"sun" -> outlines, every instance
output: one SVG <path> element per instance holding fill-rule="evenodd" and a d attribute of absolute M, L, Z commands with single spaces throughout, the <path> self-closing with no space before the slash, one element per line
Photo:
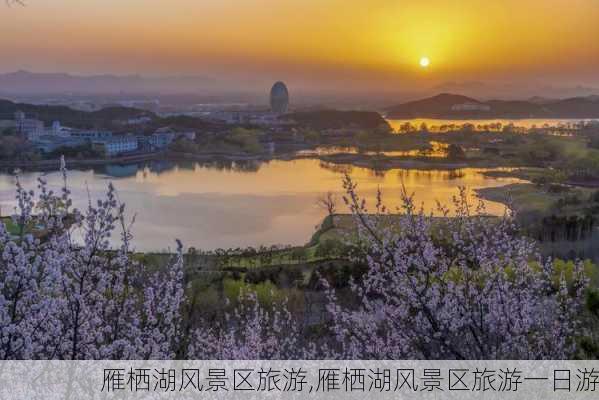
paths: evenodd
<path fill-rule="evenodd" d="M 430 65 L 430 61 L 428 57 L 422 57 L 419 62 L 419 63 L 422 68 L 426 68 Z"/>

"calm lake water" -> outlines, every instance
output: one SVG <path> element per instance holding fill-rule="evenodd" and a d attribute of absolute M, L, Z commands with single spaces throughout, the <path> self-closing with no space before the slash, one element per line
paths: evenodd
<path fill-rule="evenodd" d="M 323 164 L 319 160 L 304 159 L 293 161 L 283 161 L 209 164 L 157 162 L 124 166 L 112 165 L 93 170 L 70 171 L 69 182 L 76 205 L 81 208 L 87 204 L 88 191 L 94 200 L 105 193 L 108 182 L 112 181 L 117 189 L 120 201 L 126 203 L 129 216 L 136 215 L 134 245 L 137 250 L 159 250 L 174 248 L 174 238 L 180 238 L 185 245 L 205 249 L 278 244 L 303 244 L 307 242 L 326 213 L 315 205 L 317 198 L 328 191 L 338 193 L 341 212 L 345 210 L 341 201 L 343 171 L 347 171 L 358 182 L 360 193 L 372 202 L 377 186 L 383 190 L 385 202 L 388 206 L 397 205 L 402 183 L 428 211 L 435 208 L 436 200 L 447 203 L 458 193 L 458 186 L 474 189 L 518 182 L 517 179 L 484 177 L 479 169 L 465 169 L 457 171 L 423 171 L 395 169 L 382 174 L 363 168 Z M 0 202 L 2 215 L 10 214 L 14 208 L 14 177 L 0 174 Z M 36 179 L 41 173 L 24 173 L 21 181 L 27 188 L 36 189 Z M 58 172 L 44 173 L 51 187 L 59 189 L 62 180 Z M 503 213 L 504 207 L 497 203 L 487 202 L 487 211 L 496 214 Z"/>

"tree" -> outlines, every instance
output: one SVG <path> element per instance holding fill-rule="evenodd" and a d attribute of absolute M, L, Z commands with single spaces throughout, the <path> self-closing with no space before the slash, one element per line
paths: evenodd
<path fill-rule="evenodd" d="M 300 339 L 302 330 L 283 307 L 277 311 L 266 311 L 255 299 L 237 309 L 234 318 L 228 317 L 222 330 L 203 327 L 196 332 L 196 346 L 191 352 L 195 357 L 240 358 L 274 358 L 407 359 L 561 359 L 575 356 L 577 350 L 576 337 L 585 333 L 580 331 L 581 315 L 587 282 L 580 263 L 574 265 L 568 282 L 564 277 L 564 269 L 540 260 L 531 241 L 519 235 L 511 215 L 494 220 L 484 215 L 482 204 L 473 215 L 464 190 L 456 200 L 456 218 L 447 218 L 448 209 L 440 208 L 444 218 L 434 219 L 415 209 L 411 195 L 403 194 L 403 213 L 401 217 L 389 215 L 382 206 L 372 215 L 356 193 L 356 185 L 346 176 L 345 184 L 351 209 L 357 224 L 359 242 L 368 267 L 360 282 L 350 284 L 351 297 L 358 300 L 353 306 L 337 300 L 335 292 L 324 279 L 319 282 L 327 287 L 330 335 L 319 335 L 315 342 L 307 343 Z"/>
<path fill-rule="evenodd" d="M 18 157 L 22 150 L 23 143 L 23 139 L 13 135 L 6 135 L 1 137 L 0 138 L 0 159 L 12 159 Z"/>
<path fill-rule="evenodd" d="M 25 190 L 16 178 L 18 213 L 12 217 L 14 224 L 21 228 L 17 238 L 10 235 L 0 223 L 0 282 L 0 359 L 154 359 L 175 358 L 180 348 L 180 311 L 183 301 L 182 249 L 180 243 L 175 257 L 167 271 L 151 273 L 131 257 L 129 246 L 131 235 L 125 220 L 125 207 L 117 203 L 114 187 L 110 184 L 105 198 L 94 204 L 90 201 L 86 210 L 82 211 L 73 208 L 63 159 L 64 187 L 59 195 L 48 189 L 44 179 L 39 178 L 37 200 L 34 192 Z M 121 228 L 119 249 L 110 249 L 110 239 L 117 230 L 117 225 Z M 42 239 L 36 238 L 30 230 L 30 226 L 42 226 L 48 234 Z M 81 242 L 75 239 L 74 230 L 81 232 Z M 32 214 L 37 203 L 40 207 Z"/>
<path fill-rule="evenodd" d="M 285 306 L 270 312 L 260 305 L 255 293 L 239 293 L 239 305 L 232 314 L 226 314 L 222 327 L 213 327 L 203 326 L 194 332 L 194 337 L 189 349 L 189 356 L 193 359 L 216 359 L 229 360 L 242 359 L 246 360 L 261 359 L 308 359 L 315 358 L 316 354 L 314 347 L 306 345 L 302 339 L 298 325 Z"/>
<path fill-rule="evenodd" d="M 169 147 L 169 149 L 175 152 L 186 153 L 194 153 L 198 152 L 198 145 L 194 142 L 190 140 L 183 138 L 181 138 L 172 143 Z"/>
<path fill-rule="evenodd" d="M 106 197 L 80 211 L 72 207 L 64 160 L 62 168 L 64 185 L 60 193 L 50 191 L 42 177 L 39 181 L 37 195 L 16 180 L 17 214 L 12 218 L 20 233 L 13 237 L 0 223 L 0 359 L 173 359 L 190 358 L 257 359 L 334 358 L 349 359 L 494 359 L 569 358 L 577 354 L 577 337 L 589 334 L 580 325 L 587 282 L 580 264 L 573 265 L 567 274 L 551 262 L 542 260 L 536 253 L 534 243 L 519 234 L 512 215 L 494 219 L 486 216 L 481 205 L 473 212 L 464 190 L 456 199 L 453 219 L 446 208 L 439 208 L 443 218 L 433 218 L 415 209 L 412 197 L 403 191 L 403 214 L 389 214 L 378 199 L 374 214 L 358 196 L 356 184 L 347 176 L 344 181 L 347 201 L 356 223 L 356 235 L 351 235 L 353 258 L 368 267 L 355 276 L 350 268 L 343 269 L 333 285 L 343 284 L 347 301 L 337 301 L 337 294 L 325 279 L 319 283 L 326 288 L 329 318 L 319 335 L 310 337 L 298 318 L 287 311 L 286 305 L 263 307 L 254 293 L 241 294 L 238 307 L 219 322 L 198 321 L 191 326 L 192 305 L 185 298 L 181 243 L 166 270 L 151 271 L 132 257 L 129 248 L 132 236 L 125 218 L 125 206 L 118 203 L 113 185 L 109 185 Z M 298 260 L 307 258 L 306 249 L 298 247 L 292 254 Z M 41 225 L 48 234 L 37 239 L 31 229 Z M 121 234 L 116 250 L 109 244 L 115 233 Z M 74 231 L 82 232 L 78 241 Z"/>
<path fill-rule="evenodd" d="M 400 359 L 405 358 L 447 359 L 561 359 L 573 356 L 576 349 L 575 335 L 578 330 L 586 281 L 580 263 L 575 267 L 571 281 L 567 282 L 551 262 L 543 262 L 535 253 L 534 243 L 518 234 L 511 216 L 493 220 L 483 215 L 483 208 L 481 204 L 473 215 L 464 190 L 456 200 L 456 218 L 434 219 L 415 209 L 412 197 L 403 191 L 403 216 L 391 219 L 384 213 L 369 214 L 356 192 L 356 185 L 347 176 L 344 183 L 348 194 L 351 209 L 357 221 L 359 238 L 363 241 L 369 269 L 361 285 L 354 285 L 353 292 L 359 298 L 358 305 L 352 309 L 339 306 L 332 292 L 329 309 L 334 319 L 334 331 L 341 345 L 340 358 Z M 441 208 L 442 215 L 447 216 L 449 210 Z"/>
<path fill-rule="evenodd" d="M 296 260 L 298 262 L 303 262 L 307 259 L 308 255 L 306 249 L 303 247 L 295 247 L 291 252 L 291 256 L 292 260 Z"/>
<path fill-rule="evenodd" d="M 331 226 L 334 226 L 334 215 L 336 214 L 337 204 L 337 200 L 335 194 L 329 191 L 324 195 L 317 199 L 317 206 L 327 212 L 327 215 Z"/>
<path fill-rule="evenodd" d="M 328 238 L 330 239 L 325 239 L 320 242 L 315 252 L 315 257 L 322 258 L 333 258 L 341 256 L 344 250 L 343 243 L 337 240 Z"/>

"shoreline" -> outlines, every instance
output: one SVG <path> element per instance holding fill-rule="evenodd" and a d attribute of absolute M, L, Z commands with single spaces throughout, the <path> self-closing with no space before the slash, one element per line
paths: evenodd
<path fill-rule="evenodd" d="M 509 169 L 530 167 L 526 164 L 502 163 L 495 160 L 475 159 L 450 161 L 445 158 L 433 157 L 403 156 L 387 156 L 381 155 L 377 156 L 345 153 L 330 155 L 300 155 L 293 153 L 284 153 L 272 155 L 223 154 L 219 153 L 192 154 L 186 153 L 174 153 L 170 152 L 166 154 L 166 159 L 172 160 L 197 161 L 223 160 L 234 161 L 262 161 L 266 162 L 274 160 L 293 161 L 293 160 L 312 159 L 342 165 L 348 165 L 382 171 L 400 168 L 404 169 L 433 170 L 437 169 L 446 170 L 454 170 L 468 168 L 504 168 Z"/>
<path fill-rule="evenodd" d="M 295 153 L 267 154 L 225 153 L 177 153 L 168 151 L 154 153 L 140 154 L 112 158 L 92 159 L 83 159 L 65 158 L 68 167 L 88 167 L 116 164 L 129 164 L 148 161 L 196 161 L 200 162 L 219 161 L 252 161 L 267 162 L 275 160 L 288 161 L 308 159 L 319 160 L 323 162 L 341 165 L 348 165 L 380 171 L 386 171 L 394 169 L 435 170 L 457 170 L 467 168 L 499 168 L 514 169 L 531 167 L 524 164 L 506 163 L 485 159 L 451 160 L 435 157 L 367 155 L 344 153 L 329 155 L 299 155 Z M 12 169 L 20 169 L 28 171 L 40 171 L 57 170 L 61 167 L 59 158 L 49 160 L 28 160 L 0 161 L 0 171 L 8 172 Z M 509 176 L 516 176 L 506 172 Z"/>
<path fill-rule="evenodd" d="M 104 165 L 118 163 L 130 163 L 144 161 L 148 161 L 160 159 L 164 155 L 163 151 L 158 153 L 152 153 L 132 155 L 112 158 L 94 159 L 87 159 L 65 158 L 67 165 L 78 167 Z M 49 160 L 26 160 L 4 161 L 0 161 L 0 170 L 5 171 L 9 169 L 20 169 L 36 171 L 40 171 L 59 169 L 60 167 L 60 159 L 51 159 Z"/>
<path fill-rule="evenodd" d="M 248 154 L 216 153 L 201 153 L 197 154 L 187 153 L 159 152 L 160 153 L 143 154 L 101 159 L 85 159 L 65 158 L 68 166 L 93 166 L 115 164 L 123 164 L 156 160 L 185 161 L 209 161 L 213 160 L 242 161 L 262 161 L 266 162 L 274 160 L 288 161 L 306 159 L 313 159 L 338 164 L 349 164 L 354 166 L 382 170 L 387 170 L 397 168 L 426 169 L 443 169 L 452 170 L 456 169 L 485 167 L 490 168 L 513 168 L 518 166 L 501 164 L 478 159 L 471 161 L 448 161 L 441 159 L 418 157 L 402 157 L 368 156 L 352 154 L 322 155 L 299 155 L 292 153 L 273 154 L 269 155 L 263 154 L 252 155 Z M 0 170 L 15 168 L 30 170 L 44 170 L 57 169 L 61 166 L 59 158 L 49 160 L 28 160 L 0 161 Z"/>
<path fill-rule="evenodd" d="M 114 164 L 130 164 L 151 161 L 188 161 L 207 162 L 214 161 L 267 162 L 276 160 L 287 161 L 310 159 L 337 165 L 346 165 L 383 172 L 395 169 L 408 169 L 424 171 L 440 170 L 451 171 L 469 168 L 488 169 L 496 169 L 491 171 L 480 171 L 484 175 L 490 177 L 510 177 L 531 181 L 531 171 L 543 173 L 541 168 L 519 163 L 501 162 L 495 159 L 472 158 L 464 160 L 450 160 L 446 158 L 432 157 L 371 155 L 344 153 L 328 155 L 303 155 L 292 152 L 277 154 L 217 153 L 178 153 L 170 151 L 129 155 L 120 157 L 97 159 L 76 159 L 66 158 L 67 166 L 76 168 L 100 166 Z M 32 172 L 37 171 L 51 171 L 60 169 L 60 159 L 25 161 L 20 160 L 10 161 L 0 161 L 0 171 L 10 173 L 14 168 Z M 599 188 L 599 181 L 572 181 L 564 182 L 567 186 L 583 188 Z"/>

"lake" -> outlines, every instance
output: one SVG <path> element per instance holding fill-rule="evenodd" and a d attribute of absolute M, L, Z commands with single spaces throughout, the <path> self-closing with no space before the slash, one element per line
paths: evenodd
<path fill-rule="evenodd" d="M 87 206 L 88 192 L 94 200 L 104 194 L 109 181 L 113 182 L 118 191 L 118 198 L 127 205 L 128 217 L 136 215 L 134 247 L 140 251 L 174 249 L 174 238 L 180 238 L 186 246 L 208 249 L 278 244 L 300 245 L 307 242 L 326 213 L 315 205 L 317 198 L 329 191 L 337 193 L 341 211 L 347 211 L 341 204 L 342 182 L 343 172 L 348 172 L 358 184 L 360 193 L 372 203 L 377 187 L 382 188 L 386 205 L 393 206 L 398 204 L 401 185 L 416 193 L 416 201 L 428 210 L 435 208 L 436 200 L 447 203 L 458 193 L 457 186 L 465 186 L 471 190 L 484 187 L 503 185 L 520 181 L 512 178 L 492 178 L 483 176 L 480 169 L 466 169 L 454 171 L 426 171 L 395 169 L 381 174 L 368 169 L 348 166 L 328 165 L 313 158 L 290 161 L 251 162 L 237 163 L 232 162 L 203 164 L 162 162 L 128 165 L 111 165 L 96 169 L 69 171 L 69 184 L 76 206 L 80 208 Z M 10 214 L 14 209 L 14 177 L 3 173 L 0 177 L 0 203 L 2 215 Z M 22 174 L 21 181 L 26 188 L 36 189 L 39 171 Z M 61 183 L 60 172 L 44 173 L 51 187 L 59 190 Z M 503 213 L 504 207 L 499 203 L 487 202 L 487 211 L 494 214 Z"/>

